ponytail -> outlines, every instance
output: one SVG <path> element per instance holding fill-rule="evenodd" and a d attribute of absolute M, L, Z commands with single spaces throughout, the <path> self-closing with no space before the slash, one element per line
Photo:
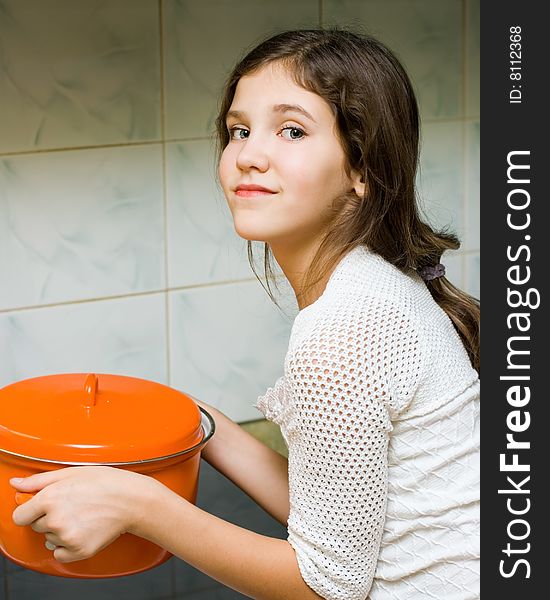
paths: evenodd
<path fill-rule="evenodd" d="M 454 286 L 444 275 L 427 281 L 426 284 L 433 298 L 449 317 L 460 337 L 467 352 L 474 369 L 480 374 L 480 300 Z M 447 250 L 456 250 L 461 246 L 458 237 L 445 231 L 436 232 L 414 214 L 412 229 L 414 233 L 415 243 L 410 249 L 413 253 L 411 259 L 418 271 L 427 266 L 432 266 L 440 262 L 443 253 Z"/>
<path fill-rule="evenodd" d="M 436 302 L 446 313 L 452 322 L 460 337 L 468 354 L 473 367 L 480 375 L 480 300 L 455 287 L 445 276 L 425 282 Z"/>

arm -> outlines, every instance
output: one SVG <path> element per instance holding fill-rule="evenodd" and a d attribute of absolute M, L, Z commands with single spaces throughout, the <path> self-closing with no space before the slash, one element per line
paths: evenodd
<path fill-rule="evenodd" d="M 292 447 L 289 453 L 289 496 L 291 508 L 288 521 L 288 541 L 296 551 L 297 560 L 304 581 L 323 598 L 364 600 L 368 597 L 374 580 L 384 528 L 388 487 L 388 449 L 392 427 L 388 407 L 391 398 L 385 375 L 394 365 L 380 365 L 387 359 L 380 346 L 381 340 L 395 336 L 380 319 L 381 310 L 375 299 L 367 298 L 350 314 L 348 304 L 321 311 L 309 336 L 304 335 L 287 358 L 286 392 L 292 400 L 283 416 L 285 425 L 292 431 Z"/>
<path fill-rule="evenodd" d="M 159 484 L 158 489 L 143 504 L 142 516 L 130 531 L 165 548 L 183 560 L 211 577 L 251 598 L 259 600 L 324 600 L 306 585 L 301 575 L 293 549 L 287 541 L 261 535 L 225 521 L 204 511 L 183 499 L 167 488 Z"/>
<path fill-rule="evenodd" d="M 209 412 L 215 420 L 216 426 L 215 434 L 202 450 L 202 457 L 213 467 L 233 482 L 282 525 L 286 526 L 289 513 L 288 470 L 287 459 L 258 440 L 218 410 L 194 398 L 197 404 Z"/>

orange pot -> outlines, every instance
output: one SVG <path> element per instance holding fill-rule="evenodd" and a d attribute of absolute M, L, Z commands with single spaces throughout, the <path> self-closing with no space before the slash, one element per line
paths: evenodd
<path fill-rule="evenodd" d="M 5 556 L 24 567 L 51 575 L 82 578 L 116 577 L 140 572 L 159 565 L 169 559 L 171 554 L 151 542 L 130 534 L 124 534 L 92 558 L 71 563 L 59 563 L 45 546 L 45 537 L 28 527 L 19 527 L 13 523 L 12 514 L 17 505 L 29 499 L 30 495 L 17 493 L 9 483 L 11 477 L 25 477 L 40 472 L 72 466 L 101 465 L 127 469 L 153 477 L 192 503 L 196 502 L 201 450 L 213 435 L 215 426 L 212 417 L 185 394 L 164 385 L 131 377 L 104 374 L 100 375 L 79 373 L 45 376 L 17 382 L 0 390 L 0 549 Z"/>

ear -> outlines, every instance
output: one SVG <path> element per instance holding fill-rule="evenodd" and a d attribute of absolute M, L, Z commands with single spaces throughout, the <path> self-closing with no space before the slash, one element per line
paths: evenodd
<path fill-rule="evenodd" d="M 361 174 L 353 170 L 351 176 L 351 181 L 352 187 L 356 194 L 360 198 L 364 198 L 366 191 L 367 187 L 365 183 Z"/>

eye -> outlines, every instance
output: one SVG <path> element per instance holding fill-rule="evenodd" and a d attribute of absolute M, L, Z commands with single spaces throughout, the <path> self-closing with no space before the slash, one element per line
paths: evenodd
<path fill-rule="evenodd" d="M 247 129 L 240 127 L 232 127 L 228 130 L 231 141 L 232 140 L 239 140 L 246 139 L 248 136 L 249 132 Z"/>
<path fill-rule="evenodd" d="M 295 126 L 285 126 L 281 131 L 283 138 L 290 141 L 299 140 L 306 136 L 305 131 Z M 286 133 L 288 135 L 283 135 Z"/>

